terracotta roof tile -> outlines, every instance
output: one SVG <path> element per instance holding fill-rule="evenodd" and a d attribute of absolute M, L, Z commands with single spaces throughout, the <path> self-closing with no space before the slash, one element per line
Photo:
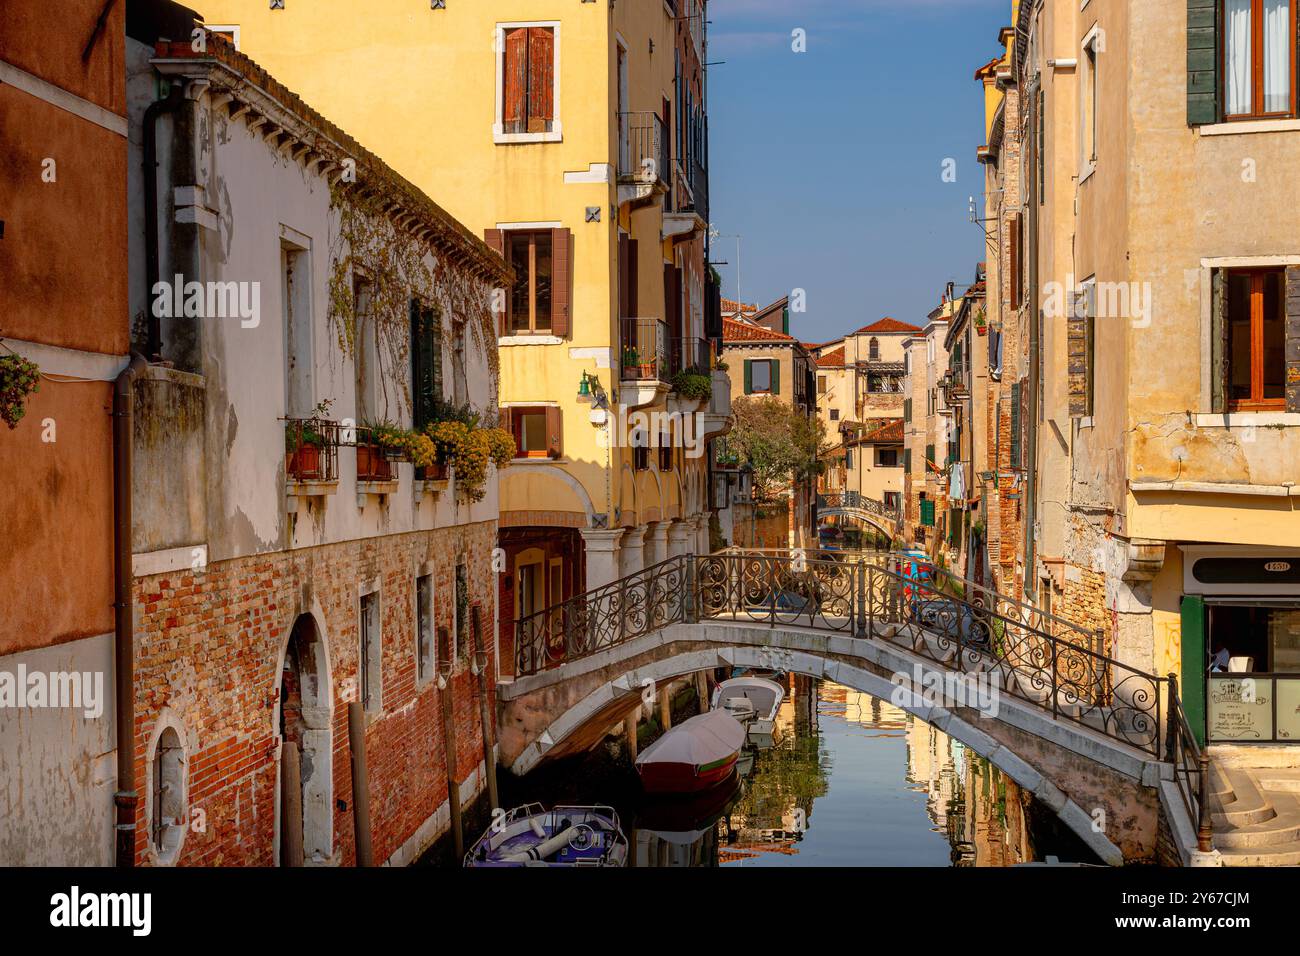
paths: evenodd
<path fill-rule="evenodd" d="M 864 444 L 879 444 L 904 443 L 904 423 L 902 419 L 896 419 L 869 432 L 859 440 Z"/>
<path fill-rule="evenodd" d="M 762 342 L 795 342 L 796 340 L 791 336 L 762 327 L 723 317 L 723 336 L 724 342 L 741 342 L 745 341 Z"/>
<path fill-rule="evenodd" d="M 844 367 L 845 363 L 845 350 L 843 346 L 818 358 L 816 363 L 821 367 Z"/>
<path fill-rule="evenodd" d="M 920 327 L 897 320 L 891 317 L 885 317 L 876 322 L 860 328 L 855 334 L 892 333 L 910 333 L 922 331 Z"/>

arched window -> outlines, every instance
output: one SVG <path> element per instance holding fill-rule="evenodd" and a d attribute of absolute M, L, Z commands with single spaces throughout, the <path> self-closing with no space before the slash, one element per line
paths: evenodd
<path fill-rule="evenodd" d="M 171 862 L 177 856 L 186 828 L 185 761 L 184 748 L 177 730 L 170 726 L 163 729 L 157 740 L 152 760 L 150 791 L 151 844 L 162 861 Z"/>
<path fill-rule="evenodd" d="M 876 338 L 872 338 L 869 343 L 869 360 L 874 362 L 880 360 L 879 340 Z"/>

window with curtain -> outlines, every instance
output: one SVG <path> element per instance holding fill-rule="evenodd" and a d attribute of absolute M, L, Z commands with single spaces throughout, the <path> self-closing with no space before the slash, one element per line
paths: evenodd
<path fill-rule="evenodd" d="M 1294 115 L 1294 12 L 1295 0 L 1223 0 L 1223 99 L 1225 116 L 1231 119 Z"/>

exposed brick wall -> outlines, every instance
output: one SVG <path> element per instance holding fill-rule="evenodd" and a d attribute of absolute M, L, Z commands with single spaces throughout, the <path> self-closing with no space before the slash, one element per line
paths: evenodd
<path fill-rule="evenodd" d="M 1112 616 L 1106 605 L 1106 579 L 1102 572 L 1070 565 L 1062 565 L 1061 588 L 1053 607 L 1054 614 L 1091 631 L 1103 631 L 1105 636 L 1105 645 L 1101 650 L 1108 654 L 1113 639 Z"/>
<path fill-rule="evenodd" d="M 330 678 L 334 859 L 344 866 L 354 862 L 352 799 L 346 703 L 355 698 L 359 666 L 358 586 L 378 577 L 381 591 L 382 710 L 367 720 L 367 751 L 374 857 L 384 861 L 445 803 L 447 790 L 441 702 L 436 677 L 417 686 L 414 593 L 417 568 L 429 561 L 434 579 L 435 627 L 453 628 L 456 561 L 461 554 L 469 567 L 470 603 L 480 603 L 484 641 L 490 658 L 495 652 L 492 636 L 496 581 L 490 565 L 497 525 L 491 522 L 348 542 L 216 563 L 202 571 L 163 574 L 137 579 L 136 747 L 140 808 L 137 818 L 137 860 L 150 863 L 146 759 L 154 728 L 164 707 L 184 721 L 189 807 L 203 810 L 206 832 L 187 832 L 177 863 L 184 865 L 272 865 L 276 858 L 275 817 L 279 732 L 276 702 L 282 656 L 297 616 L 319 607 L 318 639 L 326 645 Z M 452 682 L 459 776 L 463 781 L 483 759 L 476 678 L 468 670 L 472 646 L 459 655 Z M 496 663 L 488 662 L 489 694 Z"/>

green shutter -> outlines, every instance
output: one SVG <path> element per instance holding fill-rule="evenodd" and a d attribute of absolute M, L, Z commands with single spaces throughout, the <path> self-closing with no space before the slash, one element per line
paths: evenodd
<path fill-rule="evenodd" d="M 1187 121 L 1189 126 L 1211 124 L 1219 121 L 1219 23 L 1218 12 L 1221 0 L 1187 0 Z"/>
<path fill-rule="evenodd" d="M 1184 711 L 1194 734 L 1201 745 L 1205 744 L 1206 700 L 1205 693 L 1207 662 L 1205 639 L 1205 628 L 1206 618 L 1204 600 L 1198 596 L 1187 595 L 1183 597 L 1181 605 L 1181 654 L 1182 670 L 1179 689 Z"/>
<path fill-rule="evenodd" d="M 908 447 L 904 452 L 904 466 L 907 473 L 911 473 L 912 459 L 912 450 Z"/>
<path fill-rule="evenodd" d="M 744 393 L 748 395 L 753 393 L 752 378 L 752 360 L 744 360 Z"/>
<path fill-rule="evenodd" d="M 773 360 L 769 360 L 770 364 L 771 392 L 772 395 L 781 395 L 780 384 L 780 360 Z"/>
<path fill-rule="evenodd" d="M 935 527 L 935 501 L 928 499 L 920 501 L 921 525 L 925 527 Z"/>
<path fill-rule="evenodd" d="M 912 418 L 912 399 L 904 399 L 904 423 L 910 423 Z"/>

